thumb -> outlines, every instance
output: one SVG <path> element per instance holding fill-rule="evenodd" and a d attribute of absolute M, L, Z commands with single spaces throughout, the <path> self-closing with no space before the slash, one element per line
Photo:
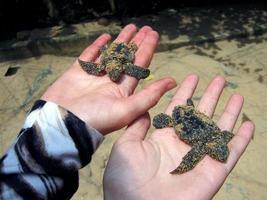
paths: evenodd
<path fill-rule="evenodd" d="M 128 126 L 125 132 L 120 138 L 120 142 L 130 141 L 142 141 L 145 137 L 150 126 L 150 117 L 148 113 L 145 113 L 139 117 Z"/>
<path fill-rule="evenodd" d="M 170 78 L 165 78 L 154 82 L 142 90 L 138 93 L 133 95 L 128 98 L 124 105 L 127 109 L 125 109 L 128 113 L 132 114 L 127 116 L 131 116 L 131 119 L 127 119 L 127 121 L 131 121 L 141 115 L 145 113 L 152 107 L 157 104 L 157 103 L 164 94 L 168 91 L 172 89 L 176 86 L 176 83 L 174 79 Z"/>

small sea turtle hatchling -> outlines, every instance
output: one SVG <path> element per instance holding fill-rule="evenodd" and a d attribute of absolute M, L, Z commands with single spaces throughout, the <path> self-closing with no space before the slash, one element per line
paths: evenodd
<path fill-rule="evenodd" d="M 109 47 L 106 47 L 101 50 L 101 54 L 100 63 L 87 62 L 82 60 L 78 59 L 78 61 L 81 66 L 83 70 L 90 74 L 99 76 L 104 74 L 106 72 L 109 76 L 112 81 L 118 81 L 122 73 L 132 76 L 138 79 L 143 79 L 149 76 L 150 72 L 149 69 L 144 68 L 137 66 L 133 64 L 135 52 L 137 51 L 137 46 L 133 43 L 125 44 L 127 43 L 120 43 L 112 42 Z"/>
<path fill-rule="evenodd" d="M 155 128 L 174 127 L 176 133 L 182 141 L 183 141 L 193 147 L 182 159 L 182 161 L 179 166 L 170 173 L 173 174 L 181 174 L 190 170 L 194 168 L 199 161 L 207 154 L 214 159 L 222 162 L 226 162 L 229 154 L 229 150 L 227 145 L 229 141 L 234 137 L 233 133 L 226 131 L 221 131 L 217 125 L 213 122 L 211 118 L 200 112 L 195 109 L 192 100 L 188 98 L 187 105 L 176 106 L 172 112 L 172 116 L 162 113 L 154 117 L 153 121 L 153 125 Z"/>

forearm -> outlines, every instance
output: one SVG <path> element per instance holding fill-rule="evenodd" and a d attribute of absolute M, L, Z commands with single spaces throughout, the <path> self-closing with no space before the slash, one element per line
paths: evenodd
<path fill-rule="evenodd" d="M 0 161 L 0 199 L 20 199 L 21 197 L 29 199 L 69 199 L 78 188 L 78 170 L 90 162 L 92 155 L 104 137 L 97 131 L 87 125 L 73 114 L 51 102 L 40 101 L 36 102 L 27 118 L 23 127 L 16 141 L 3 157 Z"/>

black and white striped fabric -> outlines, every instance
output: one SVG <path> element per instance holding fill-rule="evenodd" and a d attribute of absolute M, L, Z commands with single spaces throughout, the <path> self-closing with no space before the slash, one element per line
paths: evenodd
<path fill-rule="evenodd" d="M 96 130 L 86 124 L 72 113 L 57 105 L 55 103 L 38 100 L 35 104 L 27 117 L 24 125 L 15 142 L 7 152 L 0 160 L 0 199 L 59 199 L 70 199 L 78 187 L 78 170 L 89 163 L 92 155 L 103 139 L 103 136 Z"/>

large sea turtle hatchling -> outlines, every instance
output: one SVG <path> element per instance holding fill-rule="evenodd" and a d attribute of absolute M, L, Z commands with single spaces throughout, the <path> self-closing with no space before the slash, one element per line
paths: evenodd
<path fill-rule="evenodd" d="M 234 137 L 233 133 L 226 131 L 221 131 L 217 125 L 213 122 L 211 118 L 200 112 L 195 109 L 192 100 L 188 98 L 187 105 L 176 106 L 173 110 L 172 116 L 162 113 L 154 117 L 153 121 L 153 125 L 155 128 L 174 127 L 176 133 L 182 141 L 183 141 L 193 147 L 182 159 L 182 161 L 179 166 L 170 173 L 173 174 L 181 174 L 190 170 L 194 168 L 199 161 L 207 154 L 214 159 L 222 162 L 226 162 L 229 154 L 229 150 L 227 145 L 229 141 Z"/>
<path fill-rule="evenodd" d="M 100 63 L 87 62 L 82 60 L 78 59 L 78 61 L 81 66 L 83 70 L 90 74 L 99 76 L 107 73 L 112 81 L 118 81 L 122 73 L 132 76 L 138 79 L 143 79 L 149 76 L 150 72 L 149 69 L 144 68 L 137 66 L 133 64 L 135 53 L 137 50 L 137 46 L 133 43 L 125 44 L 127 43 L 120 43 L 112 42 L 109 47 L 104 47 L 101 51 Z"/>

